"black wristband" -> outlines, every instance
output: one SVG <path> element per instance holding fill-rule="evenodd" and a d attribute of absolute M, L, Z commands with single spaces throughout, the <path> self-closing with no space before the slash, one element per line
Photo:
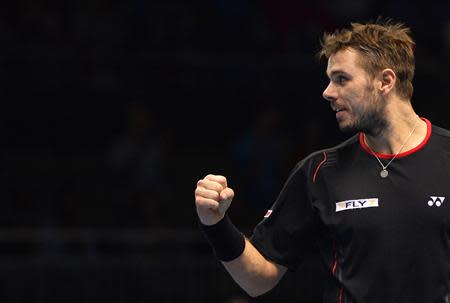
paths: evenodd
<path fill-rule="evenodd" d="M 213 225 L 205 225 L 200 222 L 199 223 L 200 228 L 205 236 L 212 247 L 216 256 L 219 260 L 227 262 L 232 260 L 238 257 L 243 253 L 245 246 L 245 238 L 243 234 L 235 227 L 227 215 L 223 219 L 217 223 Z"/>

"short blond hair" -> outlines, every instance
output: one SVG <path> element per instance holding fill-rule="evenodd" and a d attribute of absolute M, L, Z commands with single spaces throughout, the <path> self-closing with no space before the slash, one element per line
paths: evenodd
<path fill-rule="evenodd" d="M 362 55 L 362 59 L 360 63 L 372 77 L 385 68 L 389 68 L 393 70 L 397 77 L 396 89 L 398 94 L 404 98 L 410 100 L 413 94 L 413 87 L 412 82 L 414 75 L 415 65 L 414 52 L 415 44 L 410 34 L 410 29 L 401 23 L 392 23 L 390 20 L 364 24 L 358 23 L 352 23 L 350 28 L 336 30 L 332 33 L 325 33 L 321 42 L 322 47 L 318 56 L 327 58 L 341 50 L 351 48 L 357 51 Z"/>

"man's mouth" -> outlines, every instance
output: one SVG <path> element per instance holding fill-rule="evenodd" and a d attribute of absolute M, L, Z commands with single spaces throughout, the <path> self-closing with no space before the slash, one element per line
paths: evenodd
<path fill-rule="evenodd" d="M 344 107 L 334 106 L 332 106 L 332 110 L 336 112 L 336 113 L 341 111 L 345 110 Z"/>

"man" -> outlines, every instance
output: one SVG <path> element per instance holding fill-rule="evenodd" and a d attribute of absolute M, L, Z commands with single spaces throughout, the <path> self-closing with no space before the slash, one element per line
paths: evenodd
<path fill-rule="evenodd" d="M 324 302 L 397 302 L 450 302 L 450 206 L 447 200 L 450 195 L 450 132 L 430 124 L 428 120 L 418 117 L 412 106 L 414 63 L 414 43 L 409 34 L 409 29 L 400 24 L 386 23 L 353 24 L 348 28 L 324 36 L 320 54 L 328 59 L 327 74 L 331 81 L 322 94 L 336 113 L 336 119 L 341 131 L 358 133 L 338 146 L 313 153 L 298 163 L 291 173 L 273 206 L 255 229 L 251 238 L 247 239 L 236 229 L 226 214 L 234 193 L 223 176 L 209 175 L 197 183 L 195 199 L 201 227 L 222 263 L 237 283 L 251 296 L 258 296 L 273 288 L 288 269 L 297 268 L 306 252 L 315 245 L 320 249 L 322 259 L 336 282 L 324 293 Z"/>

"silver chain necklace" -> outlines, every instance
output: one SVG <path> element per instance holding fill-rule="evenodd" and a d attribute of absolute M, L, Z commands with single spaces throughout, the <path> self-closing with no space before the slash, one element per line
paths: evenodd
<path fill-rule="evenodd" d="M 399 154 L 400 154 L 406 144 L 418 125 L 419 120 L 421 119 L 417 116 L 418 119 L 413 128 L 399 150 L 393 157 L 386 165 L 383 165 L 383 164 L 379 158 L 372 149 L 367 142 L 365 135 L 364 136 L 364 140 L 369 149 L 372 154 L 378 161 L 382 168 L 381 172 L 380 170 L 380 175 L 382 178 L 386 178 L 389 174 L 387 169 L 388 167 L 397 156 Z"/>

